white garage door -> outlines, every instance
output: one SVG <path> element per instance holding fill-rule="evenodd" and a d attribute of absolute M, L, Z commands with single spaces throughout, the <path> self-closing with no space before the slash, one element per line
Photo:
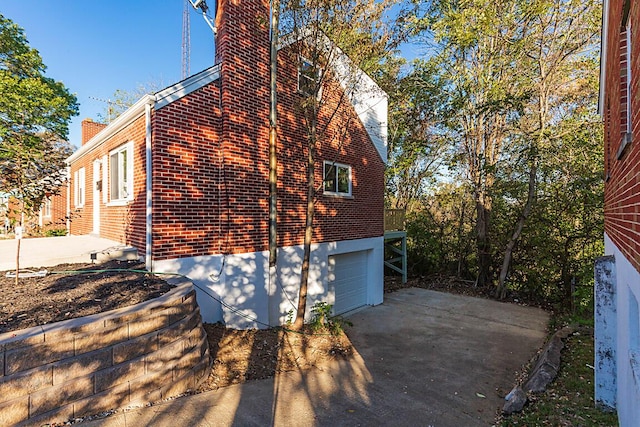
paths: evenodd
<path fill-rule="evenodd" d="M 330 289 L 333 289 L 335 297 L 334 310 L 334 314 L 341 314 L 362 306 L 367 304 L 367 251 L 356 252 L 329 256 L 329 283 Z"/>

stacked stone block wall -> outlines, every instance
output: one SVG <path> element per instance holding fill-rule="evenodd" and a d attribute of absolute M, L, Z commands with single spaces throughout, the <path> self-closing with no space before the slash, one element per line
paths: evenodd
<path fill-rule="evenodd" d="M 210 368 L 208 345 L 193 287 L 190 282 L 183 282 L 170 292 L 158 298 L 125 308 L 86 317 L 0 334 L 0 426 L 39 425 L 44 423 L 59 422 L 112 409 L 161 400 L 196 388 L 207 376 Z"/>

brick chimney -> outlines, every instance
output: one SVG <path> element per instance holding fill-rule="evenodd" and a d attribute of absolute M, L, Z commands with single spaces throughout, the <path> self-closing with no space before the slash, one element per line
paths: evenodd
<path fill-rule="evenodd" d="M 242 184 L 243 190 L 234 195 L 229 207 L 231 212 L 245 223 L 253 223 L 250 232 L 241 227 L 234 227 L 230 234 L 239 233 L 234 239 L 245 241 L 245 249 L 258 251 L 266 249 L 268 230 L 268 205 L 265 198 L 269 191 L 268 182 L 269 120 L 269 0 L 219 0 L 216 16 L 217 35 L 216 40 L 216 61 L 221 67 L 221 78 L 220 82 L 222 109 L 222 140 L 226 155 L 225 166 L 227 174 Z M 230 184 L 234 188 L 235 182 Z"/>
<path fill-rule="evenodd" d="M 88 118 L 81 121 L 81 129 L 82 133 L 81 138 L 81 145 L 85 144 L 98 133 L 108 125 L 96 122 L 95 123 L 92 119 Z"/>

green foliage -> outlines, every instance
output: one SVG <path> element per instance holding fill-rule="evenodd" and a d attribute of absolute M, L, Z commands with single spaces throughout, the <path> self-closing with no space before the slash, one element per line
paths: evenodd
<path fill-rule="evenodd" d="M 160 91 L 164 86 L 161 81 L 152 81 L 147 83 L 137 85 L 135 89 L 131 91 L 120 89 L 116 90 L 110 99 L 107 100 L 107 104 L 103 113 L 98 114 L 98 121 L 104 123 L 109 123 L 114 120 L 122 114 L 145 95 L 154 93 Z"/>
<path fill-rule="evenodd" d="M 31 215 L 38 211 L 45 196 L 56 193 L 65 176 L 65 159 L 71 152 L 70 144 L 64 142 L 68 133 L 68 123 L 71 117 L 77 114 L 78 108 L 76 99 L 63 84 L 45 76 L 46 69 L 38 52 L 29 46 L 22 29 L 10 20 L 0 14 L 0 109 L 0 192 L 15 197 L 19 202 L 21 212 Z"/>
<path fill-rule="evenodd" d="M 503 418 L 499 424 L 504 427 L 517 426 L 540 426 L 544 425 L 563 426 L 573 425 L 578 426 L 618 426 L 617 414 L 610 412 L 604 412 L 596 408 L 594 398 L 593 370 L 594 348 L 593 331 L 589 328 L 582 328 L 580 332 L 567 340 L 567 345 L 562 354 L 562 363 L 557 377 L 547 390 L 541 394 L 533 396 L 532 402 L 525 407 L 523 412 Z"/>
<path fill-rule="evenodd" d="M 408 265 L 411 273 L 423 275 L 435 273 L 442 273 L 465 277 L 469 276 L 469 262 L 473 252 L 473 230 L 471 226 L 471 219 L 473 212 L 473 202 L 466 187 L 448 183 L 441 183 L 430 196 L 424 199 L 421 209 L 410 212 L 407 218 L 407 241 Z"/>
<path fill-rule="evenodd" d="M 352 326 L 352 323 L 341 316 L 332 316 L 333 306 L 324 302 L 317 302 L 311 307 L 312 318 L 309 324 L 313 331 L 316 332 L 323 330 L 327 330 L 333 335 L 338 335 L 342 333 L 345 326 Z"/>
<path fill-rule="evenodd" d="M 429 58 L 416 61 L 408 75 L 398 81 L 397 93 L 392 93 L 390 110 L 389 167 L 387 171 L 387 206 L 408 208 L 407 226 L 410 267 L 413 273 L 442 272 L 477 279 L 479 284 L 494 285 L 500 274 L 506 275 L 506 289 L 571 312 L 588 314 L 593 259 L 602 253 L 603 215 L 602 127 L 596 114 L 598 74 L 597 51 L 600 9 L 598 1 L 532 0 L 437 0 L 430 2 L 414 2 L 417 11 L 407 23 L 413 33 L 428 40 Z M 448 181 L 452 187 L 443 186 L 441 171 Z"/>
<path fill-rule="evenodd" d="M 66 236 L 67 232 L 68 231 L 64 228 L 60 228 L 56 229 L 49 229 L 44 232 L 45 237 L 47 237 Z"/>

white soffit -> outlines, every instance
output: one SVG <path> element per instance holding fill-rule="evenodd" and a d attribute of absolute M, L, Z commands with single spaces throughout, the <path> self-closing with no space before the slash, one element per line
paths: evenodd
<path fill-rule="evenodd" d="M 600 63 L 599 99 L 598 102 L 598 112 L 602 117 L 605 109 L 604 104 L 605 100 L 606 74 L 607 59 L 606 55 L 607 53 L 609 17 L 609 0 L 604 0 L 603 3 L 602 27 L 601 40 Z"/>
<path fill-rule="evenodd" d="M 346 54 L 324 34 L 319 41 L 329 56 L 328 60 L 340 83 L 359 117 L 382 160 L 386 165 L 387 159 L 388 96 L 363 70 L 356 66 Z M 311 33 L 309 29 L 300 31 L 297 35 L 291 33 L 281 38 L 279 49 L 290 45 L 296 41 L 311 37 Z"/>
<path fill-rule="evenodd" d="M 180 82 L 166 88 L 156 93 L 156 102 L 153 109 L 157 110 L 197 90 L 218 79 L 220 75 L 220 65 L 215 65 Z"/>

